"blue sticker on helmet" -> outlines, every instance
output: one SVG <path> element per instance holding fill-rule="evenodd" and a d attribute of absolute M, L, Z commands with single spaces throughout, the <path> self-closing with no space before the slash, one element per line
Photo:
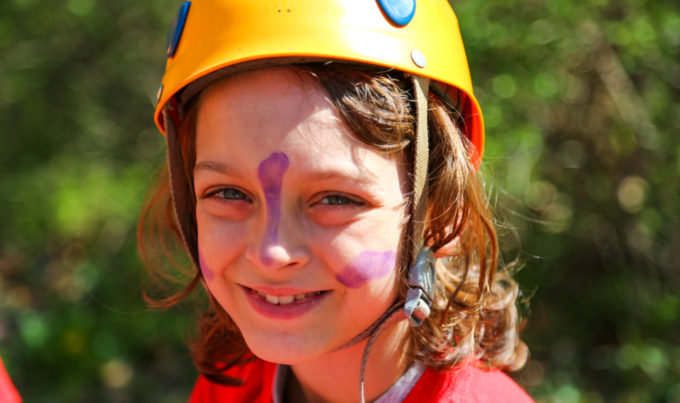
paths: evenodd
<path fill-rule="evenodd" d="M 411 21 L 415 13 L 415 6 L 416 8 L 415 0 L 377 0 L 380 7 L 391 22 L 399 26 L 405 26 Z"/>
<path fill-rule="evenodd" d="M 185 1 L 180 7 L 170 27 L 166 43 L 167 55 L 169 57 L 173 57 L 178 47 L 181 36 L 184 28 L 190 5 L 191 5 L 191 1 Z"/>

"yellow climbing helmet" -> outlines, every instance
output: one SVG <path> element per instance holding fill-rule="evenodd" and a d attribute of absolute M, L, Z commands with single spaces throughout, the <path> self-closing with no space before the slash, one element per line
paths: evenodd
<path fill-rule="evenodd" d="M 484 147 L 484 129 L 481 111 L 473 92 L 468 64 L 456 16 L 446 0 L 193 0 L 183 3 L 171 27 L 167 44 L 167 63 L 161 86 L 158 91 L 155 121 L 161 132 L 165 133 L 164 108 L 169 105 L 176 106 L 187 100 L 181 94 L 191 84 L 211 81 L 207 78 L 217 71 L 234 70 L 248 63 L 291 63 L 334 60 L 382 66 L 429 78 L 433 84 L 443 87 L 451 99 L 456 100 L 465 121 L 463 130 L 474 147 L 469 157 L 475 166 L 479 165 Z"/>

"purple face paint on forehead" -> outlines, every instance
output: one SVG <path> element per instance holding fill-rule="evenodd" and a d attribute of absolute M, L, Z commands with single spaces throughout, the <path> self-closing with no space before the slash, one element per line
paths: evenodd
<path fill-rule="evenodd" d="M 395 268 L 396 260 L 396 252 L 388 250 L 383 252 L 371 251 L 363 251 L 352 260 L 336 277 L 339 282 L 350 288 L 358 288 L 369 280 L 382 277 L 390 273 Z"/>
<path fill-rule="evenodd" d="M 213 279 L 214 278 L 214 274 L 213 270 L 209 267 L 205 261 L 203 256 L 200 250 L 199 251 L 199 261 L 200 269 L 202 273 L 204 278 L 209 281 Z"/>
<path fill-rule="evenodd" d="M 268 247 L 277 240 L 277 235 L 280 216 L 281 189 L 283 177 L 289 166 L 289 160 L 285 153 L 279 152 L 274 152 L 267 158 L 261 162 L 258 168 L 258 178 L 263 189 L 267 211 L 267 225 L 264 240 L 260 248 L 260 252 L 264 263 L 269 264 L 271 260 L 267 253 Z"/>
<path fill-rule="evenodd" d="M 283 177 L 289 166 L 289 160 L 285 153 L 279 152 L 274 152 L 267 158 L 261 162 L 258 168 L 258 176 L 266 197 L 280 197 L 281 186 Z"/>

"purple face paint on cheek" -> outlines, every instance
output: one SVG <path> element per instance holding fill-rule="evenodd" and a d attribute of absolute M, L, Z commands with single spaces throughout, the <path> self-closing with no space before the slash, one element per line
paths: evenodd
<path fill-rule="evenodd" d="M 200 268 L 204 278 L 209 281 L 213 279 L 214 277 L 214 273 L 212 269 L 206 263 L 202 254 L 199 249 L 199 262 Z"/>
<path fill-rule="evenodd" d="M 258 177 L 264 192 L 267 211 L 267 223 L 264 241 L 260 247 L 260 251 L 263 261 L 268 264 L 271 260 L 266 251 L 269 245 L 276 242 L 280 215 L 281 189 L 283 177 L 289 166 L 289 160 L 285 153 L 279 152 L 274 152 L 268 158 L 261 162 L 258 168 Z"/>
<path fill-rule="evenodd" d="M 357 288 L 367 281 L 373 279 L 382 277 L 394 270 L 396 261 L 396 252 L 387 250 L 383 252 L 371 251 L 363 251 L 352 260 L 336 277 L 339 282 L 350 288 Z"/>

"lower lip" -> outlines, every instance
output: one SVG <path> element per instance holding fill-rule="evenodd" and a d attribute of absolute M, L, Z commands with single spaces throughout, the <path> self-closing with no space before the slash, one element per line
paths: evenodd
<path fill-rule="evenodd" d="M 269 303 L 262 297 L 250 289 L 243 287 L 247 299 L 251 306 L 260 314 L 266 317 L 274 319 L 294 319 L 302 316 L 311 310 L 324 300 L 331 292 L 324 292 L 318 295 L 314 295 L 285 305 L 273 304 Z"/>

